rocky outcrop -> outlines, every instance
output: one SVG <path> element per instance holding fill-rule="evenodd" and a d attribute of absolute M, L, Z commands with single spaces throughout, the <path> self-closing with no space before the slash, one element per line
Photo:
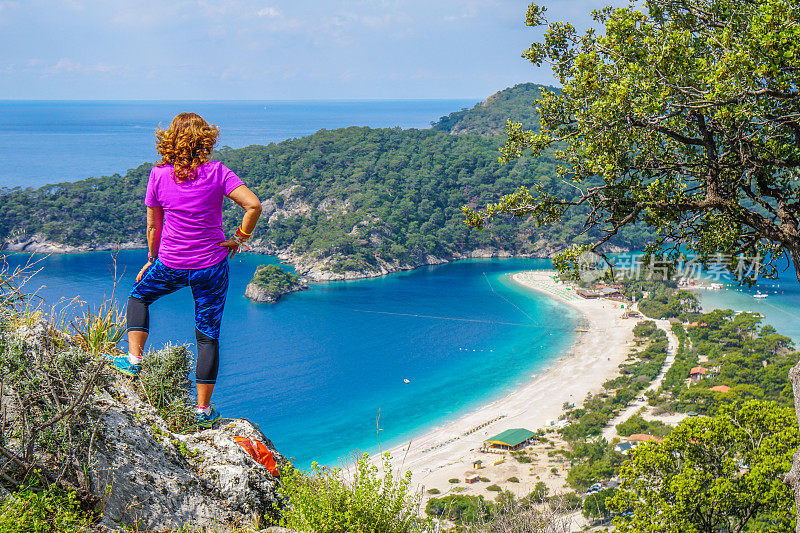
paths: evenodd
<path fill-rule="evenodd" d="M 2 249 L 17 252 L 56 254 L 83 253 L 94 251 L 114 251 L 122 249 L 142 249 L 147 247 L 145 241 L 131 241 L 119 243 L 92 243 L 75 246 L 48 240 L 43 234 L 35 234 L 22 238 L 12 239 L 2 244 Z"/>
<path fill-rule="evenodd" d="M 302 278 L 295 274 L 289 273 L 277 265 L 271 265 L 261 265 L 257 267 L 253 277 L 246 287 L 245 294 L 246 297 L 256 302 L 267 302 L 272 303 L 277 301 L 283 295 L 309 288 Z"/>
<path fill-rule="evenodd" d="M 254 423 L 244 419 L 222 419 L 211 428 L 178 434 L 171 433 L 152 407 L 141 401 L 132 389 L 118 384 L 109 392 L 102 393 L 96 401 L 103 414 L 99 420 L 101 427 L 90 459 L 93 492 L 101 497 L 102 517 L 101 525 L 112 530 L 133 525 L 144 530 L 165 531 L 187 526 L 224 531 L 251 524 L 256 516 L 269 517 L 275 513 L 279 500 L 277 492 L 278 482 L 265 467 L 258 463 L 234 440 L 234 436 L 251 437 L 264 443 L 281 465 L 285 460 Z"/>
<path fill-rule="evenodd" d="M 0 313 L 5 324 L 20 324 L 4 329 L 0 339 L 11 353 L 24 354 L 28 365 L 22 375 L 36 377 L 62 411 L 51 423 L 62 419 L 75 422 L 65 426 L 70 432 L 89 430 L 84 448 L 73 451 L 71 468 L 78 468 L 80 480 L 85 480 L 90 502 L 96 502 L 103 530 L 171 531 L 186 527 L 192 530 L 222 532 L 254 525 L 254 517 L 273 524 L 282 502 L 278 493 L 279 480 L 237 443 L 235 437 L 248 437 L 261 442 L 271 453 L 278 467 L 287 462 L 254 423 L 244 419 L 222 419 L 209 428 L 191 428 L 181 433 L 173 433 L 154 407 L 142 399 L 134 383 L 108 368 L 103 370 L 94 358 L 81 350 L 74 338 L 41 317 L 28 316 L 22 322 L 17 315 Z M 29 384 L 16 391 L 13 379 L 0 390 L 3 409 L 0 415 L 4 445 L 13 453 L 22 446 L 13 428 L 28 424 L 25 414 L 35 400 Z M 34 448 L 36 463 L 51 472 L 51 452 L 37 444 Z M 72 364 L 93 367 L 86 379 L 71 374 Z M 57 368 L 58 383 L 52 380 Z M 67 472 L 65 480 L 75 477 Z"/>
<path fill-rule="evenodd" d="M 276 291 L 270 291 L 266 288 L 252 281 L 246 286 L 244 296 L 257 303 L 275 303 L 284 295 L 303 290 L 309 288 L 305 283 L 299 284 L 289 289 L 275 292 Z"/>

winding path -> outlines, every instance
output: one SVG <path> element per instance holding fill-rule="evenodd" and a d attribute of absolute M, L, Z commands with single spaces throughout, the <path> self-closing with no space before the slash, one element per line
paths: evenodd
<path fill-rule="evenodd" d="M 667 372 L 674 362 L 676 355 L 679 343 L 677 336 L 672 332 L 671 325 L 668 320 L 654 320 L 657 326 L 666 333 L 668 341 L 667 352 L 667 356 L 660 372 L 647 388 L 641 391 L 638 397 L 633 400 L 623 411 L 610 421 L 601 434 L 603 438 L 610 442 L 613 437 L 617 436 L 616 426 L 626 421 L 641 408 L 647 405 L 647 400 L 641 402 L 638 398 L 642 396 L 649 391 L 654 391 L 658 389 L 663 381 Z"/>

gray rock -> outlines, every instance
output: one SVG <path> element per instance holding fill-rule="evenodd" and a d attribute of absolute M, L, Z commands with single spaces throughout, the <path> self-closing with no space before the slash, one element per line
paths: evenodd
<path fill-rule="evenodd" d="M 256 302 L 266 303 L 267 302 L 271 303 L 276 302 L 278 298 L 273 295 L 262 286 L 251 281 L 246 287 L 244 295 L 247 298 Z"/>
<path fill-rule="evenodd" d="M 264 443 L 272 452 L 279 464 L 285 461 L 255 424 L 244 419 L 223 419 L 210 429 L 179 434 L 169 432 L 164 422 L 150 406 L 140 401 L 134 392 L 120 385 L 116 399 L 105 393 L 98 402 L 106 409 L 100 420 L 101 428 L 90 460 L 93 491 L 102 497 L 103 516 L 101 525 L 111 530 L 133 525 L 144 530 L 165 531 L 189 525 L 216 531 L 224 531 L 253 524 L 255 516 L 272 516 L 279 501 L 276 491 L 279 481 L 234 441 L 233 436 L 249 436 Z"/>

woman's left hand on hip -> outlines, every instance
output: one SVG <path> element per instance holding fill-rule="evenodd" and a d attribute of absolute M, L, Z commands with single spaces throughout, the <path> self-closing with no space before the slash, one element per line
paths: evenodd
<path fill-rule="evenodd" d="M 231 258 L 235 256 L 239 251 L 245 251 L 249 248 L 247 246 L 239 243 L 234 238 L 230 238 L 225 241 L 217 244 L 221 247 L 225 247 L 229 249 L 229 253 L 228 257 Z"/>

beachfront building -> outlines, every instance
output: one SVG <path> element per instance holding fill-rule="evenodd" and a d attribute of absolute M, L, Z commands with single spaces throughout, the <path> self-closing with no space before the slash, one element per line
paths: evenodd
<path fill-rule="evenodd" d="M 659 442 L 663 439 L 647 434 L 633 434 L 628 437 L 627 441 L 620 442 L 615 446 L 615 450 L 626 456 L 630 451 L 634 449 L 639 445 L 646 442 Z"/>
<path fill-rule="evenodd" d="M 618 452 L 622 453 L 623 455 L 627 455 L 629 451 L 635 447 L 632 443 L 626 441 L 624 442 L 620 442 L 615 446 L 615 450 Z"/>
<path fill-rule="evenodd" d="M 495 450 L 496 451 L 515 451 L 526 445 L 536 435 L 532 431 L 522 428 L 517 428 L 508 430 L 489 438 L 484 441 L 483 446 L 484 450 L 489 451 Z"/>
<path fill-rule="evenodd" d="M 583 288 L 577 288 L 576 293 L 580 296 L 585 299 L 594 299 L 599 297 L 599 294 L 595 291 Z"/>
<path fill-rule="evenodd" d="M 707 368 L 700 366 L 696 366 L 691 369 L 689 374 L 689 378 L 693 384 L 696 384 L 704 378 L 708 372 Z"/>
<path fill-rule="evenodd" d="M 477 483 L 480 479 L 478 474 L 474 472 L 466 472 L 464 477 L 465 483 L 470 484 Z"/>
<path fill-rule="evenodd" d="M 628 442 L 637 445 L 644 442 L 654 441 L 655 442 L 660 442 L 662 439 L 652 435 L 648 434 L 633 434 L 628 437 Z"/>

